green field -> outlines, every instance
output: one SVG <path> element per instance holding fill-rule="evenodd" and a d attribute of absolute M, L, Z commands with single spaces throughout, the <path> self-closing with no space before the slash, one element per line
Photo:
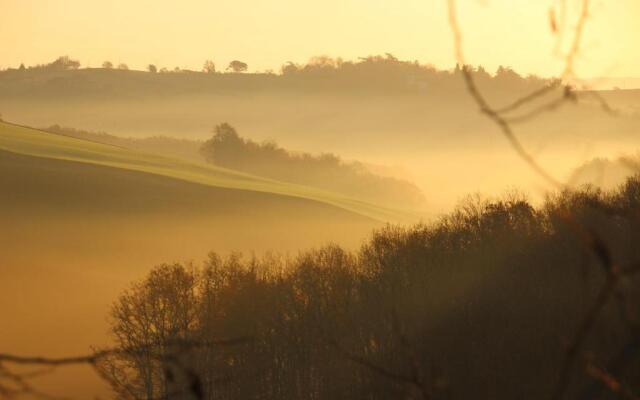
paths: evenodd
<path fill-rule="evenodd" d="M 154 174 L 214 187 L 271 193 L 317 201 L 341 208 L 382 222 L 406 222 L 415 218 L 411 214 L 378 206 L 317 189 L 263 178 L 206 164 L 174 159 L 148 153 L 144 153 L 124 148 L 67 137 L 0 121 L 0 149 L 23 155 L 86 163 Z"/>
<path fill-rule="evenodd" d="M 85 353 L 92 345 L 109 343 L 105 316 L 113 299 L 133 280 L 143 276 L 152 266 L 167 262 L 191 260 L 199 263 L 210 250 L 225 254 L 230 252 L 291 254 L 303 249 L 334 243 L 355 249 L 384 221 L 396 220 L 401 214 L 300 186 L 290 185 L 203 164 L 192 163 L 47 133 L 0 122 L 0 244 L 0 309 L 12 309 L 16 316 L 0 332 L 0 343 L 21 354 L 48 353 L 50 343 L 55 343 L 60 354 Z M 82 385 L 73 384 L 78 398 L 89 398 L 100 385 L 92 371 L 70 371 L 68 376 L 58 374 L 43 382 L 43 388 L 68 394 L 68 382 L 83 381 Z M 46 341 L 40 340 L 43 329 L 48 332 Z"/>

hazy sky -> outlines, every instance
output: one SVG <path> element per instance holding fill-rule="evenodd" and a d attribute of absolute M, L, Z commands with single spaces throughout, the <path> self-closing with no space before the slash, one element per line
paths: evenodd
<path fill-rule="evenodd" d="M 313 55 L 341 56 L 347 58 L 390 52 L 402 59 L 419 60 L 447 69 L 453 65 L 452 46 L 446 14 L 446 0 L 132 0 L 0 0 L 0 67 L 49 62 L 60 55 L 67 54 L 80 60 L 83 65 L 98 66 L 105 60 L 128 63 L 131 68 L 142 68 L 152 62 L 160 67 L 200 69 L 205 59 L 214 59 L 219 68 L 234 58 L 247 62 L 252 70 L 278 69 L 286 61 L 303 62 Z M 482 64 L 493 70 L 500 64 L 511 65 L 520 71 L 545 75 L 556 74 L 562 69 L 559 59 L 552 52 L 554 40 L 549 28 L 549 10 L 558 0 L 458 0 L 468 62 Z M 640 52 L 637 45 L 640 35 L 640 0 L 592 0 L 592 10 L 581 56 L 576 69 L 581 76 L 640 76 Z M 580 0 L 567 0 L 574 15 Z"/>

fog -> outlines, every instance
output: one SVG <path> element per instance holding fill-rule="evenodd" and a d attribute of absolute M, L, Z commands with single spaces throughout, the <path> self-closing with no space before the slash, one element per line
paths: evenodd
<path fill-rule="evenodd" d="M 0 95 L 0 109 L 5 117 L 28 126 L 45 127 L 55 124 L 133 138 L 160 136 L 201 141 L 211 138 L 214 126 L 224 122 L 231 124 L 244 137 L 258 142 L 273 141 L 288 150 L 317 154 L 329 152 L 348 160 L 355 160 L 377 167 L 377 171 L 413 182 L 425 193 L 427 204 L 425 211 L 427 217 L 449 210 L 462 197 L 471 192 L 492 194 L 515 188 L 539 199 L 549 187 L 534 176 L 494 125 L 481 115 L 460 86 L 452 86 L 451 92 L 433 91 L 426 87 L 413 88 L 407 93 L 377 89 L 317 89 L 316 81 L 310 78 L 308 91 L 304 87 L 288 88 L 285 81 L 280 89 L 273 80 L 284 78 L 257 76 L 253 80 L 276 88 L 252 89 L 246 77 L 237 77 L 237 89 L 227 78 L 221 83 L 209 78 L 211 89 L 200 89 L 191 94 L 181 94 L 177 88 L 150 98 L 132 88 L 100 99 L 90 83 L 86 98 L 74 89 L 69 94 L 54 95 L 48 92 L 24 98 L 24 94 L 14 96 Z M 594 158 L 603 157 L 615 158 L 636 151 L 640 126 L 640 111 L 637 107 L 638 91 L 621 91 L 604 92 L 610 106 L 617 114 L 606 112 L 590 95 L 581 96 L 577 103 L 568 102 L 558 109 L 514 126 L 516 134 L 536 159 L 559 181 L 566 181 L 574 169 Z M 502 105 L 519 93 L 516 87 L 499 91 L 491 98 L 496 106 Z M 183 79 L 188 89 L 194 79 L 186 75 Z M 206 94 L 201 91 L 224 91 L 222 94 Z M 177 76 L 172 78 L 176 87 L 181 78 Z M 164 77 L 158 77 L 155 85 L 161 85 Z M 73 82 L 80 79 L 71 75 L 67 79 Z"/>
<path fill-rule="evenodd" d="M 492 304 L 493 281 L 514 290 L 502 274 L 487 284 L 483 274 L 494 273 L 493 255 L 501 261 L 511 234 L 521 235 L 514 243 L 529 252 L 531 242 L 541 247 L 552 262 L 563 263 L 564 253 L 553 246 L 555 234 L 563 241 L 572 236 L 546 228 L 556 222 L 564 202 L 581 205 L 581 192 L 554 197 L 559 191 L 523 160 L 495 123 L 482 114 L 463 83 L 461 69 L 444 70 L 399 60 L 389 54 L 352 62 L 320 57 L 305 65 L 286 64 L 281 74 L 224 73 L 184 71 L 150 72 L 96 68 L 82 69 L 71 59 L 62 57 L 50 65 L 0 71 L 0 112 L 8 124 L 0 124 L 0 136 L 15 126 L 46 128 L 49 134 L 77 138 L 65 145 L 82 147 L 86 141 L 102 143 L 137 154 L 153 153 L 262 178 L 262 190 L 209 186 L 157 173 L 136 172 L 124 165 L 102 165 L 106 155 L 94 150 L 88 162 L 4 151 L 0 140 L 0 218 L 5 229 L 0 232 L 0 308 L 11 310 L 12 322 L 0 326 L 0 342 L 14 353 L 58 355 L 81 354 L 94 346 L 112 345 L 110 308 L 123 290 L 147 276 L 153 266 L 177 262 L 188 267 L 202 262 L 211 250 L 225 255 L 240 251 L 269 266 L 269 254 L 290 260 L 310 285 L 306 261 L 319 271 L 339 274 L 350 268 L 349 279 L 370 279 L 362 269 L 380 263 L 381 272 L 370 272 L 383 282 L 399 263 L 407 268 L 411 288 L 420 294 L 419 279 L 436 277 L 451 286 L 450 296 L 464 298 L 473 281 L 473 294 Z M 545 96 L 506 116 L 523 148 L 557 181 L 571 185 L 593 183 L 615 190 L 628 176 L 600 177 L 588 171 L 594 159 L 616 160 L 636 153 L 640 143 L 640 91 L 628 90 L 595 91 L 559 85 Z M 471 71 L 489 102 L 498 109 L 527 93 L 557 83 L 537 76 L 523 76 L 506 66 L 491 74 L 478 65 Z M 88 368 L 72 368 L 41 378 L 42 390 L 81 397 L 109 394 L 107 386 Z M 433 251 L 435 261 L 453 257 L 466 267 L 480 263 L 487 270 L 416 275 L 414 266 L 423 264 Z M 598 193 L 591 201 L 615 209 L 627 219 L 635 180 L 613 198 Z M 432 312 L 447 320 L 454 303 L 441 288 Z M 306 188 L 324 198 L 269 191 L 272 183 Z M 382 209 L 405 219 L 376 218 L 358 210 Z M 407 231 L 374 232 L 390 224 L 421 224 Z M 312 253 L 330 243 L 340 249 L 325 260 L 323 251 Z M 481 257 L 465 240 L 457 242 L 458 234 L 479 245 Z M 484 203 L 476 199 L 497 199 L 504 195 L 513 200 Z M 227 149 L 219 145 L 230 138 L 238 146 Z M 588 173 L 576 178 L 575 172 L 584 165 Z M 409 299 L 406 310 L 422 309 Z M 582 251 L 571 241 L 571 256 Z M 606 238 L 626 237 L 622 230 Z M 405 200 L 405 193 L 425 201 Z M 494 239 L 505 246 L 492 247 Z M 503 257 L 523 257 L 517 252 Z M 628 175 L 638 171 L 634 163 Z M 422 334 L 420 321 L 415 334 Z"/>

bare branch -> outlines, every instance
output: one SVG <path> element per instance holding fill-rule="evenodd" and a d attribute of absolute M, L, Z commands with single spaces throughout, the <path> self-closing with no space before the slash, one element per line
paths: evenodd
<path fill-rule="evenodd" d="M 561 76 L 564 80 L 575 76 L 574 67 L 575 59 L 579 51 L 587 19 L 588 19 L 589 15 L 590 0 L 582 0 L 582 9 L 577 22 L 575 29 L 573 41 L 568 52 L 565 57 L 565 67 Z"/>
<path fill-rule="evenodd" d="M 561 80 L 553 80 L 550 85 L 546 85 L 516 100 L 510 104 L 494 110 L 499 114 L 506 114 L 514 111 L 532 102 L 537 99 L 545 96 L 561 86 Z"/>
<path fill-rule="evenodd" d="M 534 158 L 529 154 L 517 138 L 508 122 L 489 105 L 487 101 L 478 89 L 469 67 L 465 63 L 462 45 L 462 36 L 459 24 L 457 18 L 455 0 L 448 0 L 448 11 L 449 21 L 453 34 L 456 59 L 461 68 L 462 73 L 467 89 L 471 96 L 479 107 L 481 112 L 484 114 L 498 126 L 514 150 L 536 173 L 553 186 L 558 187 L 563 187 L 554 177 L 538 164 Z"/>
<path fill-rule="evenodd" d="M 505 118 L 505 121 L 510 124 L 516 124 L 526 122 L 535 118 L 544 113 L 555 111 L 567 102 L 567 98 L 566 95 L 562 97 L 545 104 L 526 113 L 515 117 Z"/>
<path fill-rule="evenodd" d="M 46 371 L 39 371 L 35 373 L 19 374 L 10 371 L 5 364 L 40 366 L 51 367 L 46 370 L 47 374 L 59 367 L 64 367 L 74 365 L 91 365 L 103 379 L 113 383 L 98 367 L 99 362 L 107 359 L 111 356 L 149 354 L 154 358 L 162 362 L 164 366 L 173 365 L 187 377 L 188 387 L 184 392 L 192 394 L 198 399 L 203 398 L 201 383 L 199 377 L 190 367 L 183 364 L 175 354 L 160 352 L 156 353 L 151 352 L 161 345 L 166 346 L 176 345 L 181 350 L 215 346 L 230 346 L 244 344 L 254 340 L 250 337 L 240 337 L 229 339 L 217 339 L 205 341 L 180 341 L 152 344 L 127 348 L 113 348 L 97 351 L 91 354 L 67 357 L 22 356 L 8 353 L 0 353 L 0 395 L 9 398 L 22 394 L 26 394 L 45 399 L 55 399 L 57 398 L 35 390 L 26 380 Z M 3 379 L 9 383 L 11 387 L 1 384 Z"/>
<path fill-rule="evenodd" d="M 619 274 L 612 272 L 607 275 L 607 279 L 597 296 L 595 301 L 581 322 L 577 331 L 573 339 L 568 346 L 566 354 L 560 370 L 559 377 L 552 396 L 552 400 L 559 400 L 563 398 L 571 381 L 573 369 L 583 346 L 585 342 L 592 330 L 602 310 L 608 303 L 615 293 L 616 287 L 619 280 Z"/>
<path fill-rule="evenodd" d="M 567 101 L 577 101 L 577 97 L 570 86 L 566 86 L 562 97 L 547 103 L 520 116 L 507 118 L 502 115 L 523 107 L 554 89 L 553 85 L 538 90 L 515 101 L 511 104 L 498 110 L 492 108 L 478 89 L 469 68 L 465 64 L 462 46 L 462 34 L 458 23 L 454 0 L 448 0 L 448 16 L 454 39 L 455 54 L 458 64 L 462 66 L 462 72 L 468 91 L 482 112 L 498 126 L 518 155 L 539 175 L 554 186 L 560 188 L 564 187 L 536 162 L 517 139 L 510 124 L 527 121 L 545 112 L 553 111 L 561 106 Z M 576 228 L 586 247 L 590 249 L 606 270 L 607 276 L 606 281 L 600 290 L 594 303 L 583 318 L 573 339 L 570 343 L 561 366 L 558 380 L 552 396 L 552 400 L 559 400 L 563 398 L 570 383 L 574 366 L 584 344 L 592 330 L 602 310 L 615 294 L 620 276 L 635 273 L 640 268 L 634 267 L 621 272 L 612 263 L 609 251 L 606 246 L 597 236 L 578 225 L 575 221 L 569 219 L 569 225 Z M 582 9 L 575 30 L 572 43 L 565 57 L 565 68 L 557 84 L 574 76 L 574 65 L 589 14 L 590 0 L 582 0 Z M 592 92 L 605 112 L 613 113 L 613 111 L 599 94 Z M 560 4 L 564 24 L 566 9 L 566 2 L 562 0 Z M 557 32 L 557 22 L 552 14 L 552 29 Z M 562 34 L 560 32 L 557 44 L 559 49 Z"/>

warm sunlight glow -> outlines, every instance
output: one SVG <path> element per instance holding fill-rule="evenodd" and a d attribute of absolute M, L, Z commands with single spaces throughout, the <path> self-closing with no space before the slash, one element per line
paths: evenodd
<path fill-rule="evenodd" d="M 640 0 L 0 0 L 0 400 L 73 399 L 156 400 L 581 400 L 640 399 Z"/>
<path fill-rule="evenodd" d="M 245 60 L 252 71 L 278 70 L 285 61 L 303 62 L 318 54 L 349 58 L 389 52 L 403 59 L 414 59 L 448 69 L 454 64 L 446 23 L 445 0 L 336 0 L 314 1 L 284 0 L 187 0 L 179 2 L 140 0 L 97 1 L 93 0 L 3 0 L 0 4 L 0 41 L 2 45 L 1 67 L 48 62 L 61 54 L 68 54 L 79 59 L 85 65 L 97 67 L 106 59 L 141 69 L 152 63 L 171 69 L 175 67 L 199 69 L 207 58 L 226 64 L 233 59 Z M 549 27 L 549 10 L 557 0 L 460 0 L 460 8 L 470 63 L 485 65 L 490 71 L 506 63 L 520 71 L 548 76 L 559 73 L 561 62 L 552 56 L 553 40 Z M 637 0 L 593 1 L 589 30 L 577 70 L 583 77 L 618 76 L 635 76 L 640 68 L 640 52 L 636 49 L 640 36 L 640 4 Z M 568 0 L 568 9 L 578 8 L 579 0 Z"/>

